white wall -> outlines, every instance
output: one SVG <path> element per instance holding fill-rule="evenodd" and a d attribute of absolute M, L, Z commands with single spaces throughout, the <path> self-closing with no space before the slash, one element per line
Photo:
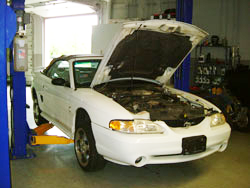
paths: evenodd
<path fill-rule="evenodd" d="M 37 15 L 33 14 L 32 17 L 33 38 L 33 71 L 38 71 L 44 68 L 44 33 L 45 35 L 44 26 L 44 18 L 41 17 Z"/>

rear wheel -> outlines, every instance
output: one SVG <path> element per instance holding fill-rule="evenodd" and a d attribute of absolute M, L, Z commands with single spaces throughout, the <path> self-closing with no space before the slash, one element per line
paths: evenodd
<path fill-rule="evenodd" d="M 96 149 L 95 142 L 95 141 L 90 123 L 90 121 L 82 118 L 80 118 L 77 122 L 76 131 L 75 129 L 74 145 L 75 153 L 79 164 L 84 171 L 97 171 L 104 168 L 106 163 L 106 162 L 102 156 L 98 154 Z"/>
<path fill-rule="evenodd" d="M 38 124 L 38 126 L 45 123 L 48 123 L 48 121 L 41 116 L 41 111 L 39 106 L 37 97 L 34 97 L 33 102 L 33 112 L 34 120 L 37 126 Z"/>

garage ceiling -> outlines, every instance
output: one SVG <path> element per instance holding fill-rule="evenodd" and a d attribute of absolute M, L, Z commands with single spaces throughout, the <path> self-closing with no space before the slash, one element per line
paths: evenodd
<path fill-rule="evenodd" d="M 85 1 L 80 1 L 74 2 L 66 0 L 26 0 L 25 3 L 25 11 L 29 13 L 33 13 L 41 16 L 47 18 L 52 17 L 67 16 L 78 15 L 95 13 L 94 9 L 87 5 L 83 4 L 84 2 Z M 78 3 L 81 2 L 83 3 Z"/>

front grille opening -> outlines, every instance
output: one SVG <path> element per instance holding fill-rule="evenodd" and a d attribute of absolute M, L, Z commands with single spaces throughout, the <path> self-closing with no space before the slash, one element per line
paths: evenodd
<path fill-rule="evenodd" d="M 199 117 L 197 118 L 190 119 L 186 119 L 170 120 L 164 120 L 164 121 L 168 126 L 173 127 L 184 127 L 193 126 L 198 124 L 203 121 L 205 117 Z"/>

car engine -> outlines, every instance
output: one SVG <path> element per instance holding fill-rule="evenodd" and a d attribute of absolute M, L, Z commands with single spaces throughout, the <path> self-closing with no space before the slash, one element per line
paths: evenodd
<path fill-rule="evenodd" d="M 119 80 L 121 81 L 116 81 L 104 83 L 96 86 L 94 89 L 112 99 L 118 103 L 126 109 L 132 113 L 138 113 L 143 111 L 147 111 L 150 115 L 150 119 L 153 121 L 160 120 L 165 122 L 168 126 L 173 127 L 184 127 L 196 125 L 200 123 L 205 117 L 204 108 L 202 105 L 192 102 L 180 96 L 165 90 L 162 86 L 155 83 L 148 82 L 139 80 Z"/>

